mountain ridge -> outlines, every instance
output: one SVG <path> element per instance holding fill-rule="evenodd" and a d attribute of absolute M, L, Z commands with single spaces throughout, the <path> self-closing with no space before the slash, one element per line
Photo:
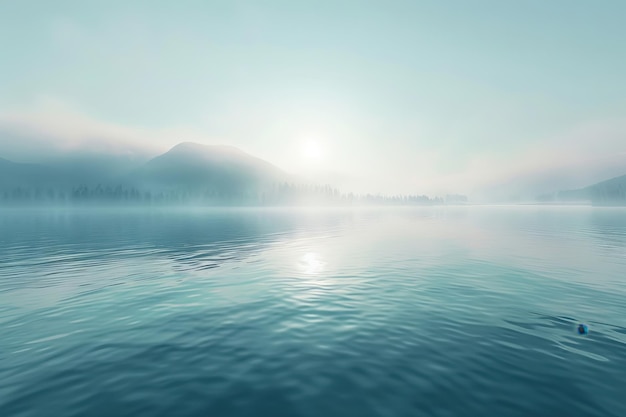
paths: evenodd
<path fill-rule="evenodd" d="M 266 184 L 279 181 L 287 178 L 287 174 L 267 161 L 253 156 L 233 146 L 221 145 L 204 145 L 191 142 L 181 142 L 166 152 L 153 158 L 131 174 L 136 177 L 133 182 L 150 188 L 162 186 L 171 187 L 181 187 L 195 189 L 203 188 L 223 191 L 227 188 L 245 190 L 249 191 L 254 188 Z"/>
<path fill-rule="evenodd" d="M 224 145 L 204 145 L 191 142 L 182 142 L 123 175 L 117 176 L 110 172 L 101 172 L 103 158 L 96 158 L 91 162 L 70 158 L 51 167 L 42 165 L 0 161 L 0 193 L 0 203 L 11 204 L 53 203 L 58 204 L 118 204 L 177 205 L 181 204 L 227 206 L 338 205 L 404 205 L 465 204 L 468 200 L 463 196 L 448 196 L 445 201 L 442 197 L 433 198 L 423 195 L 397 195 L 391 196 L 347 193 L 343 194 L 329 185 L 315 185 L 310 182 L 296 183 L 295 178 L 268 162 L 247 153 L 235 147 Z M 2 178 L 12 179 L 9 183 L 2 183 Z"/>
<path fill-rule="evenodd" d="M 577 189 L 563 190 L 553 193 L 541 195 L 537 197 L 537 201 L 544 202 L 571 203 L 590 203 L 596 205 L 617 205 L 621 206 L 626 205 L 626 174 L 611 178 Z"/>
<path fill-rule="evenodd" d="M 179 196 L 195 199 L 228 200 L 257 197 L 278 184 L 288 181 L 289 177 L 285 172 L 268 162 L 229 145 L 205 145 L 192 142 L 181 142 L 165 152 L 135 167 L 120 170 L 120 163 L 112 158 L 108 166 L 106 157 L 83 161 L 72 158 L 54 160 L 50 165 L 16 162 L 0 157 L 0 197 L 9 200 L 13 198 L 27 200 L 49 196 L 66 198 L 70 196 L 75 198 L 120 199 L 131 197 L 158 195 L 164 198 Z"/>

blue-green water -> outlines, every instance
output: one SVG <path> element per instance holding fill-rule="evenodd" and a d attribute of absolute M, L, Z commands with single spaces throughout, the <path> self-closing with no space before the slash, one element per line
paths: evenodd
<path fill-rule="evenodd" d="M 626 416 L 626 210 L 570 207 L 469 207 L 459 208 L 336 210 L 74 210 L 68 211 L 0 210 L 0 416 L 502 416 Z M 574 328 L 579 321 L 589 324 L 589 336 L 577 335 Z"/>

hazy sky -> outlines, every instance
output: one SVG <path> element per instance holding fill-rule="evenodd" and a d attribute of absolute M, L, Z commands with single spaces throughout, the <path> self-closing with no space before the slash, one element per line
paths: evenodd
<path fill-rule="evenodd" d="M 321 172 L 344 187 L 377 192 L 467 192 L 486 184 L 497 183 L 532 173 L 575 172 L 580 183 L 626 167 L 626 1 L 541 0 L 325 1 L 46 1 L 0 1 L 0 157 L 26 160 L 51 146 L 66 150 L 87 147 L 116 151 L 147 149 L 154 154 L 182 141 L 235 145 L 292 173 Z"/>

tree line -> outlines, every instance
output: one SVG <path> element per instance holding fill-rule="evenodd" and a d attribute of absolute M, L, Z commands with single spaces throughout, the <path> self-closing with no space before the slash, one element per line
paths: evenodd
<path fill-rule="evenodd" d="M 467 203 L 467 197 L 460 195 L 449 195 L 444 198 L 421 195 L 393 195 L 342 193 L 337 189 L 327 185 L 318 185 L 279 183 L 263 189 L 197 189 L 189 188 L 141 189 L 134 186 L 114 185 L 116 186 L 98 184 L 94 186 L 84 184 L 67 188 L 17 187 L 0 191 L 0 200 L 3 205 L 18 204 L 33 204 L 84 205 L 123 204 L 132 205 L 181 205 L 188 204 L 209 205 L 272 206 L 295 205 L 426 205 L 459 204 Z"/>

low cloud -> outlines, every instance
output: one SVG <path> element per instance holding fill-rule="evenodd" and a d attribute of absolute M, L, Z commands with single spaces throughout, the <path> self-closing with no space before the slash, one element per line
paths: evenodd
<path fill-rule="evenodd" d="M 186 129 L 152 129 L 128 126 L 100 121 L 81 112 L 61 101 L 50 99 L 41 99 L 34 108 L 0 113 L 0 157 L 22 162 L 38 162 L 51 158 L 72 155 L 82 155 L 86 154 L 143 158 L 155 156 L 179 142 L 186 141 L 208 142 L 208 138 Z"/>
<path fill-rule="evenodd" d="M 402 192 L 435 194 L 460 193 L 471 195 L 479 199 L 498 199 L 516 196 L 522 199 L 532 199 L 540 194 L 554 192 L 564 189 L 583 187 L 613 177 L 626 174 L 626 120 L 617 119 L 584 123 L 567 130 L 539 139 L 534 138 L 525 143 L 517 144 L 516 149 L 480 150 L 461 156 L 454 153 L 454 149 L 449 147 L 421 152 L 406 153 L 393 152 L 397 157 L 388 154 L 392 163 L 387 163 L 384 169 L 379 169 L 368 177 L 369 184 L 376 186 L 374 191 L 389 190 L 393 193 Z M 456 164 L 450 164 L 452 155 Z"/>
<path fill-rule="evenodd" d="M 474 186 L 473 191 L 478 192 L 500 188 L 504 190 L 508 188 L 513 193 L 529 196 L 534 193 L 554 192 L 564 188 L 579 188 L 615 176 L 626 174 L 626 120 L 605 120 L 582 124 L 571 129 L 543 139 L 528 146 L 522 151 L 508 155 L 484 155 L 473 159 L 467 172 Z"/>
<path fill-rule="evenodd" d="M 330 182 L 346 191 L 396 193 L 426 193 L 431 194 L 462 193 L 479 196 L 516 194 L 526 197 L 567 188 L 577 188 L 618 175 L 626 174 L 626 120 L 617 119 L 582 124 L 571 129 L 519 147 L 517 152 L 510 151 L 489 152 L 479 151 L 459 159 L 458 169 L 442 173 L 437 167 L 450 160 L 451 153 L 443 149 L 437 150 L 402 152 L 381 152 L 371 149 L 379 158 L 370 157 L 367 161 L 352 161 L 354 166 L 369 166 L 367 170 L 339 174 L 317 175 L 318 182 Z M 186 128 L 154 129 L 128 126 L 100 121 L 61 101 L 44 97 L 33 107 L 0 113 L 0 157 L 19 162 L 42 162 L 53 158 L 71 155 L 123 156 L 138 160 L 150 158 L 166 151 L 177 143 L 188 141 L 209 144 L 226 143 Z M 327 169 L 343 173 L 343 166 L 334 166 Z M 312 183 L 315 179 L 303 172 L 292 172 L 306 176 Z"/>

